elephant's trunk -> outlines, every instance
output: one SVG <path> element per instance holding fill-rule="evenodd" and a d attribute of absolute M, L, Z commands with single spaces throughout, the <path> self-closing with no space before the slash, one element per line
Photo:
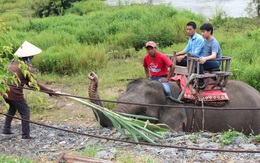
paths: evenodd
<path fill-rule="evenodd" d="M 101 101 L 99 101 L 100 99 L 98 92 L 98 77 L 94 72 L 90 72 L 88 75 L 88 77 L 90 80 L 89 89 L 88 87 L 89 95 L 90 99 L 91 97 L 91 102 L 96 104 L 102 107 L 103 107 L 103 105 Z M 99 118 L 100 124 L 103 127 L 112 127 L 113 125 L 112 123 L 101 111 L 97 110 L 93 111 L 95 116 L 98 121 Z M 98 100 L 93 100 L 96 99 Z"/>
<path fill-rule="evenodd" d="M 88 87 L 89 97 L 93 99 L 90 100 L 91 102 L 103 107 L 103 105 L 101 101 L 97 101 L 101 99 L 100 98 L 98 92 L 98 77 L 94 72 L 90 72 L 88 75 L 88 77 L 90 80 L 89 89 Z M 93 100 L 96 99 L 98 100 Z"/>

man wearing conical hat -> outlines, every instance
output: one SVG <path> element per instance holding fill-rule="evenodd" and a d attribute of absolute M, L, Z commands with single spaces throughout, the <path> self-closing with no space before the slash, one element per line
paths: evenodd
<path fill-rule="evenodd" d="M 22 119 L 29 120 L 30 120 L 30 110 L 24 97 L 23 90 L 23 86 L 26 85 L 30 86 L 29 84 L 30 80 L 28 76 L 24 76 L 19 66 L 19 62 L 17 61 L 12 60 L 7 70 L 14 74 L 16 73 L 20 81 L 18 85 L 19 86 L 10 86 L 10 90 L 6 92 L 8 96 L 4 96 L 5 101 L 10 105 L 9 109 L 7 114 L 12 116 L 16 115 L 15 114 L 17 110 L 20 114 Z M 21 46 L 15 53 L 14 55 L 18 56 L 20 60 L 25 62 L 28 66 L 28 71 L 33 74 L 37 73 L 36 72 L 30 62 L 34 55 L 36 55 L 42 52 L 42 50 L 30 43 L 26 41 L 21 45 Z M 23 121 L 22 122 L 22 139 L 30 139 L 34 138 L 34 137 L 30 135 L 30 129 L 29 122 Z M 5 120 L 4 128 L 2 133 L 5 134 L 13 134 L 13 132 L 11 132 L 11 123 L 13 118 L 7 116 Z M 43 84 L 39 83 L 37 79 L 36 80 L 36 81 L 41 91 L 42 90 L 48 92 L 49 95 L 56 95 L 55 91 L 44 86 Z"/>

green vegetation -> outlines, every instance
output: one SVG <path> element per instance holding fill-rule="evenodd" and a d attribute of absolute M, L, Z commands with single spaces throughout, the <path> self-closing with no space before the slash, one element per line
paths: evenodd
<path fill-rule="evenodd" d="M 246 13 L 247 11 L 248 15 L 252 16 L 256 16 L 256 14 L 259 18 L 260 16 L 260 0 L 251 0 L 251 2 L 249 2 L 247 8 L 246 9 Z"/>
<path fill-rule="evenodd" d="M 260 134 L 255 136 L 254 135 L 254 139 L 256 142 L 260 142 Z"/>
<path fill-rule="evenodd" d="M 233 143 L 234 142 L 236 137 L 242 137 L 246 138 L 246 136 L 241 132 L 236 131 L 233 129 L 229 129 L 229 130 L 224 132 L 220 137 L 221 138 L 214 140 L 219 143 L 223 146 L 225 145 L 229 145 Z"/>
<path fill-rule="evenodd" d="M 136 4 L 129 6 L 107 6 L 103 1 L 93 0 L 82 0 L 78 2 L 70 1 L 67 7 L 63 7 L 63 16 L 50 16 L 43 18 L 33 17 L 41 6 L 40 3 L 49 4 L 53 1 L 57 5 L 61 5 L 59 0 L 52 0 L 38 1 L 36 2 L 19 0 L 15 2 L 2 2 L 2 8 L 0 12 L 0 17 L 7 25 L 13 28 L 11 35 L 15 38 L 11 41 L 14 46 L 14 52 L 25 39 L 33 43 L 43 50 L 43 54 L 35 56 L 33 63 L 40 73 L 48 74 L 53 73 L 57 75 L 77 75 L 86 74 L 91 71 L 95 71 L 102 75 L 106 71 L 113 73 L 113 75 L 106 72 L 106 77 L 116 75 L 120 78 L 143 77 L 143 70 L 141 64 L 142 58 L 146 52 L 143 48 L 145 43 L 150 40 L 157 42 L 161 52 L 169 54 L 174 50 L 180 51 L 184 48 L 188 38 L 186 34 L 185 27 L 186 23 L 191 20 L 195 21 L 199 26 L 208 21 L 202 15 L 198 15 L 185 10 L 180 11 L 166 5 L 162 5 L 154 6 L 150 5 Z M 232 57 L 231 70 L 234 74 L 233 79 L 241 80 L 260 90 L 260 77 L 259 60 L 260 61 L 258 43 L 260 38 L 259 32 L 260 20 L 255 18 L 230 18 L 226 17 L 223 11 L 218 11 L 212 21 L 215 28 L 214 35 L 220 43 L 223 51 L 223 55 Z M 137 63 L 136 70 L 124 74 L 120 68 L 131 69 L 130 65 L 125 66 L 124 62 L 132 62 Z M 105 78 L 106 82 L 114 83 L 115 81 L 109 81 Z M 120 71 L 120 75 L 116 74 L 115 71 Z M 124 65 L 120 66 L 117 64 L 122 62 Z"/>
<path fill-rule="evenodd" d="M 34 162 L 28 159 L 20 158 L 16 156 L 7 156 L 0 154 L 0 162 L 3 163 L 32 163 Z"/>
<path fill-rule="evenodd" d="M 96 155 L 98 151 L 98 147 L 94 145 L 90 145 L 92 146 L 87 146 L 83 154 L 83 155 L 94 158 Z"/>
<path fill-rule="evenodd" d="M 31 113 L 33 114 L 37 113 L 39 114 L 46 110 L 48 110 L 55 109 L 56 107 L 55 103 L 49 103 L 48 99 L 45 97 L 49 95 L 46 95 L 38 92 L 32 91 L 28 91 L 28 95 L 26 94 L 25 93 L 25 97 L 27 101 L 30 108 Z"/>

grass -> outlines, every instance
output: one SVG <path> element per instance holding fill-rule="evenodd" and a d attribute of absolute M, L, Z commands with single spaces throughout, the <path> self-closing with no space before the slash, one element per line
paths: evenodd
<path fill-rule="evenodd" d="M 86 147 L 85 152 L 84 150 L 84 155 L 90 157 L 94 158 L 98 152 L 98 147 L 97 147 L 94 145 Z"/>
<path fill-rule="evenodd" d="M 254 138 L 254 139 L 256 142 L 260 142 L 260 133 L 259 135 L 255 135 Z"/>
<path fill-rule="evenodd" d="M 115 80 L 110 79 L 106 80 L 107 84 L 105 87 L 109 88 L 116 83 L 118 78 L 133 77 L 140 77 L 143 72 L 141 64 L 143 55 L 147 52 L 143 49 L 145 43 L 150 40 L 155 41 L 159 46 L 159 51 L 170 54 L 173 50 L 180 51 L 184 48 L 188 39 L 185 29 L 186 23 L 192 20 L 196 22 L 198 27 L 198 33 L 200 33 L 199 28 L 207 19 L 201 15 L 195 14 L 185 10 L 177 10 L 168 5 L 146 6 L 142 4 L 134 4 L 130 6 L 107 6 L 102 1 L 92 0 L 89 1 L 85 0 L 75 3 L 73 7 L 65 11 L 65 16 L 52 16 L 40 19 L 35 17 L 22 14 L 24 9 L 28 10 L 32 12 L 35 7 L 32 0 L 27 2 L 20 0 L 16 2 L 6 2 L 3 6 L 3 11 L 0 15 L 7 25 L 13 27 L 12 35 L 14 38 L 13 42 L 15 50 L 25 40 L 32 42 L 43 50 L 42 54 L 35 56 L 33 63 L 36 68 L 42 73 L 76 76 L 87 73 L 91 71 L 96 71 L 100 77 L 106 73 L 106 78 L 114 78 Z M 234 75 L 230 78 L 241 80 L 260 90 L 259 69 L 259 61 L 260 61 L 258 44 L 259 40 L 259 35 L 260 19 L 252 18 L 236 18 L 222 17 L 223 11 L 219 11 L 211 22 L 214 26 L 214 35 L 220 43 L 224 56 L 232 56 L 231 69 Z M 125 67 L 118 66 L 125 63 Z M 132 70 L 136 73 L 129 72 L 128 69 Z"/>
<path fill-rule="evenodd" d="M 226 145 L 230 145 L 230 144 L 234 143 L 234 142 L 237 136 L 238 137 L 242 137 L 246 138 L 246 136 L 241 132 L 235 131 L 234 129 L 230 129 L 227 131 L 223 132 L 223 133 L 220 137 L 220 138 L 215 140 L 216 142 L 221 144 L 222 146 Z"/>
<path fill-rule="evenodd" d="M 0 155 L 0 162 L 3 163 L 33 163 L 35 162 L 29 159 L 22 158 L 15 156 L 8 156 L 1 154 Z"/>

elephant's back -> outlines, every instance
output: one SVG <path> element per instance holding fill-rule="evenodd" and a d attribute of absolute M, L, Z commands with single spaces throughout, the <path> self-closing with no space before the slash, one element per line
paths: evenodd
<path fill-rule="evenodd" d="M 226 87 L 227 89 L 227 93 L 229 97 L 229 102 L 228 106 L 249 107 L 260 107 L 260 95 L 259 91 L 258 91 L 249 85 L 241 81 L 235 80 L 229 80 Z"/>
<path fill-rule="evenodd" d="M 232 128 L 238 131 L 242 131 L 246 134 L 249 134 L 253 130 L 256 134 L 260 134 L 260 120 L 259 118 L 260 114 L 260 110 L 256 108 L 260 108 L 260 93 L 249 85 L 243 82 L 235 80 L 229 80 L 226 87 L 227 89 L 227 93 L 229 97 L 229 102 L 228 100 L 227 104 L 223 107 L 232 110 L 220 111 L 214 110 L 210 110 L 206 112 L 206 129 L 214 132 L 218 132 Z M 236 110 L 235 108 L 246 109 L 244 110 Z M 257 109 L 255 110 L 250 110 L 252 109 Z"/>

